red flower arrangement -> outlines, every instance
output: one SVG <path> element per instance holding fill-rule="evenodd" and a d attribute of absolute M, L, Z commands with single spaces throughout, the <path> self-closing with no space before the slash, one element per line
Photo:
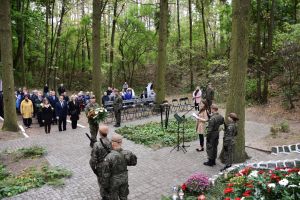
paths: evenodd
<path fill-rule="evenodd" d="M 234 189 L 230 187 L 231 188 L 227 188 L 224 190 L 224 194 L 226 194 L 234 192 Z"/>
<path fill-rule="evenodd" d="M 182 183 L 181 189 L 184 191 L 186 191 L 187 186 L 186 186 L 185 182 L 183 185 Z"/>

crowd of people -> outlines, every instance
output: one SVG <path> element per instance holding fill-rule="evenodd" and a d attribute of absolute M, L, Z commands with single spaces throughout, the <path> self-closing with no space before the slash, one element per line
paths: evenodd
<path fill-rule="evenodd" d="M 19 88 L 16 92 L 16 109 L 18 113 L 22 115 L 24 125 L 26 129 L 30 128 L 32 124 L 32 119 L 36 118 L 38 123 L 40 127 L 44 126 L 46 134 L 49 134 L 51 130 L 51 125 L 55 125 L 58 124 L 58 131 L 66 131 L 66 126 L 67 118 L 69 115 L 72 124 L 72 128 L 75 129 L 77 128 L 77 122 L 79 119 L 80 111 L 80 106 L 83 100 L 91 99 L 90 98 L 88 93 L 83 99 L 81 94 L 80 99 L 78 95 L 74 94 L 69 97 L 63 84 L 62 83 L 58 89 L 58 97 L 55 90 L 50 90 L 46 84 L 43 91 L 33 90 L 31 93 L 25 86 L 23 89 Z"/>

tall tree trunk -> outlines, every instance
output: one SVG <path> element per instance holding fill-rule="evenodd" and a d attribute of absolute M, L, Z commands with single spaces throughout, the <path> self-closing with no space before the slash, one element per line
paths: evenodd
<path fill-rule="evenodd" d="M 181 45 L 181 36 L 180 21 L 180 9 L 179 0 L 176 1 L 177 9 L 177 31 L 178 37 L 177 46 L 178 50 L 180 49 Z M 181 57 L 180 55 L 179 57 Z"/>
<path fill-rule="evenodd" d="M 271 4 L 270 17 L 268 25 L 268 28 L 267 53 L 271 54 L 273 42 L 273 38 L 274 20 L 275 4 L 275 0 L 272 0 Z M 269 64 L 267 62 L 264 67 L 265 67 L 264 81 L 263 92 L 263 103 L 267 103 L 268 101 L 268 97 L 269 91 L 268 87 L 269 85 L 270 73 L 271 73 Z"/>
<path fill-rule="evenodd" d="M 158 104 L 162 103 L 165 99 L 166 92 L 165 83 L 165 77 L 167 61 L 167 44 L 168 14 L 168 0 L 160 0 L 159 24 L 159 29 L 158 50 L 158 58 L 156 73 L 156 84 L 155 86 L 157 90 L 156 101 Z"/>
<path fill-rule="evenodd" d="M 113 13 L 113 17 L 112 28 L 111 37 L 110 54 L 110 58 L 109 75 L 109 86 L 112 86 L 113 84 L 113 73 L 114 57 L 114 50 L 115 36 L 116 26 L 117 18 L 117 14 L 118 0 L 115 0 L 114 2 Z"/>
<path fill-rule="evenodd" d="M 297 18 L 297 14 L 299 1 L 298 0 L 294 0 L 294 8 L 292 9 L 294 9 L 293 13 L 294 17 L 294 23 L 297 24 L 298 19 Z"/>
<path fill-rule="evenodd" d="M 46 0 L 46 12 L 45 29 L 45 50 L 44 54 L 45 56 L 44 61 L 45 75 L 45 79 L 44 84 L 49 84 L 48 75 L 48 66 L 49 68 L 48 61 L 48 54 L 49 50 L 48 52 L 49 40 L 49 21 L 50 5 L 49 0 Z"/>
<path fill-rule="evenodd" d="M 12 131 L 16 132 L 19 130 L 17 122 L 17 117 L 15 107 L 14 85 L 13 70 L 12 46 L 12 34 L 11 30 L 10 7 L 10 0 L 0 0 L 0 40 L 1 58 L 3 66 L 2 76 L 3 78 L 3 85 L 6 87 L 3 87 L 3 94 L 4 101 L 3 99 L 4 111 L 4 122 L 2 128 L 2 130 L 8 131 Z"/>
<path fill-rule="evenodd" d="M 190 90 L 193 91 L 194 87 L 193 67 L 192 56 L 192 48 L 193 50 L 192 41 L 192 15 L 191 0 L 188 0 L 188 4 L 189 18 L 189 60 L 190 76 Z"/>
<path fill-rule="evenodd" d="M 102 85 L 101 78 L 101 53 L 100 48 L 101 46 L 100 41 L 101 43 L 100 36 L 100 31 L 101 25 L 100 27 L 101 21 L 101 1 L 99 0 L 93 0 L 93 8 L 92 21 L 93 19 L 92 26 L 92 42 L 93 49 L 92 53 L 93 67 L 93 91 L 96 97 L 96 101 L 100 104 L 101 104 L 101 83 Z"/>
<path fill-rule="evenodd" d="M 229 82 L 229 95 L 227 100 L 226 109 L 226 117 L 229 113 L 233 112 L 237 113 L 239 118 L 238 125 L 238 133 L 235 146 L 234 153 L 234 162 L 239 163 L 244 162 L 246 158 L 245 145 L 245 86 L 247 67 L 248 60 L 249 28 L 249 20 L 250 0 L 233 0 L 232 3 L 233 10 L 232 21 L 232 35 L 231 44 L 230 63 L 230 67 L 229 71 L 230 75 Z"/>
<path fill-rule="evenodd" d="M 257 56 L 257 61 L 258 61 L 256 66 L 257 68 L 257 99 L 260 103 L 262 97 L 261 94 L 261 65 L 260 61 L 261 53 L 261 0 L 257 0 L 257 22 L 256 37 L 255 52 L 256 58 Z"/>
<path fill-rule="evenodd" d="M 16 21 L 16 31 L 18 40 L 18 44 L 16 56 L 14 60 L 14 66 L 22 71 L 22 81 L 21 81 L 24 86 L 26 86 L 25 64 L 24 55 L 25 37 L 25 29 L 24 16 L 23 16 L 25 12 L 25 2 L 22 0 L 17 0 L 16 5 L 17 3 L 17 7 L 16 8 L 19 13 L 19 14 Z"/>
<path fill-rule="evenodd" d="M 201 14 L 202 20 L 203 32 L 204 38 L 205 50 L 205 54 L 207 57 L 208 53 L 208 42 L 206 30 L 206 26 L 205 15 L 204 4 L 204 0 L 200 0 L 201 4 Z"/>

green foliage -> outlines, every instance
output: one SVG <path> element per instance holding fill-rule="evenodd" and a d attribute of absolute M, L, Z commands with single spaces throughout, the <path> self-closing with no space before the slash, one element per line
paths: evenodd
<path fill-rule="evenodd" d="M 273 124 L 270 129 L 271 133 L 272 138 L 273 137 L 276 137 L 277 136 L 279 132 L 287 133 L 290 132 L 290 127 L 288 122 L 287 121 L 283 121 L 278 124 Z"/>
<path fill-rule="evenodd" d="M 169 122 L 169 126 L 167 130 L 163 130 L 160 123 L 158 122 L 152 122 L 144 125 L 132 126 L 126 126 L 122 128 L 115 130 L 120 134 L 122 135 L 126 138 L 135 142 L 139 144 L 143 144 L 152 148 L 157 147 L 171 146 L 176 144 L 177 140 L 177 124 L 175 120 L 170 120 Z M 185 141 L 191 141 L 195 140 L 197 136 L 195 130 L 196 122 L 190 118 L 188 118 L 185 127 Z"/>
<path fill-rule="evenodd" d="M 280 126 L 280 130 L 285 133 L 291 132 L 290 131 L 290 127 L 288 122 L 286 121 L 284 121 L 279 124 Z"/>
<path fill-rule="evenodd" d="M 0 181 L 7 177 L 9 174 L 3 165 L 0 164 Z"/>
<path fill-rule="evenodd" d="M 255 100 L 257 87 L 256 83 L 257 81 L 256 79 L 252 79 L 248 78 L 246 81 L 246 99 L 247 101 L 251 101 Z"/>
<path fill-rule="evenodd" d="M 39 170 L 35 168 L 30 168 L 24 171 L 20 174 L 16 176 L 14 175 L 6 176 L 2 179 L 0 179 L 0 199 L 6 197 L 10 197 L 29 190 L 29 189 L 33 188 L 37 188 L 42 186 L 45 184 L 54 185 L 56 186 L 63 185 L 63 181 L 62 178 L 69 177 L 73 174 L 70 171 L 60 167 L 57 167 L 51 168 L 47 166 L 43 166 L 41 170 Z M 0 169 L 4 167 L 0 165 Z M 1 173 L 0 171 L 0 175 L 1 177 Z"/>
<path fill-rule="evenodd" d="M 22 148 L 17 150 L 16 153 L 18 158 L 34 158 L 43 156 L 46 152 L 46 149 L 44 147 L 36 146 L 31 146 L 33 147 Z"/>

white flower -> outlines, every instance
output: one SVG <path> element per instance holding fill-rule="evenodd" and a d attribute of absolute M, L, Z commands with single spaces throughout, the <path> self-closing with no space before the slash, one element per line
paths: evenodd
<path fill-rule="evenodd" d="M 269 183 L 268 186 L 270 188 L 275 188 L 276 186 L 276 184 L 274 183 Z"/>
<path fill-rule="evenodd" d="M 279 184 L 283 186 L 284 186 L 288 185 L 289 181 L 287 179 L 283 179 L 279 181 Z"/>
<path fill-rule="evenodd" d="M 289 185 L 288 188 L 290 188 L 299 187 L 297 185 Z"/>
<path fill-rule="evenodd" d="M 300 175 L 300 171 L 298 171 L 298 175 Z"/>
<path fill-rule="evenodd" d="M 253 170 L 249 175 L 249 177 L 258 177 L 258 171 L 257 170 Z"/>

